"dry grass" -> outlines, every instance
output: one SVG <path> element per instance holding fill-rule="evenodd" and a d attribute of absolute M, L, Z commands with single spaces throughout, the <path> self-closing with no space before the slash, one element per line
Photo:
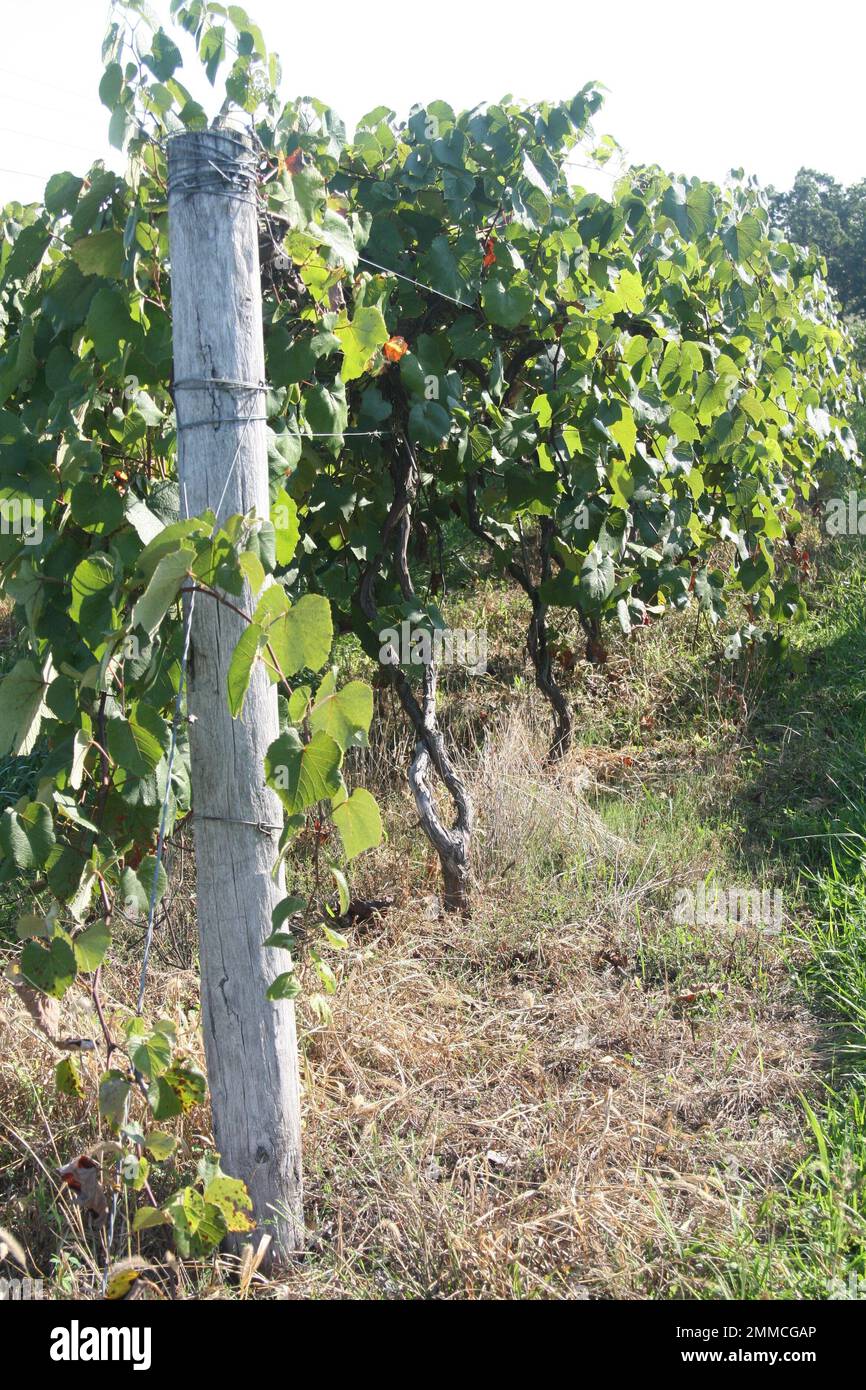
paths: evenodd
<path fill-rule="evenodd" d="M 611 831 L 599 807 L 597 755 L 578 754 L 554 774 L 541 767 L 545 727 L 522 700 L 491 720 L 467 762 L 479 811 L 474 918 L 466 923 L 437 916 L 435 862 L 406 826 L 406 794 L 393 775 L 406 750 L 378 751 L 390 839 L 359 872 L 359 891 L 395 893 L 396 905 L 385 917 L 352 932 L 349 950 L 333 958 L 341 976 L 330 1025 L 318 1024 L 301 1002 L 308 1253 L 282 1281 L 260 1286 L 265 1297 L 637 1297 L 678 1290 L 685 1250 L 702 1232 L 729 1234 L 746 1192 L 771 1186 L 800 1153 L 802 1124 L 798 1095 L 815 1086 L 819 1041 L 773 938 L 724 936 L 712 928 L 674 928 L 670 916 L 672 886 L 694 866 L 660 852 L 651 824 L 634 817 L 634 835 Z M 100 1064 L 92 1053 L 84 1065 L 89 1105 L 55 1096 L 52 1072 L 58 1056 L 9 993 L 0 995 L 0 1221 L 25 1242 L 34 1265 L 62 1292 L 94 1292 L 102 1252 L 58 1188 L 52 1169 L 99 1140 L 90 1117 Z M 153 970 L 149 1007 L 180 1019 L 191 1053 L 199 1056 L 196 976 L 172 963 Z M 131 940 L 129 965 L 117 965 L 103 987 L 118 1020 L 134 995 L 137 947 Z M 207 1114 L 196 1112 L 182 1125 L 181 1168 L 209 1145 Z M 97 1036 L 89 1000 L 73 991 L 64 1002 L 64 1031 Z M 212 1270 L 202 1272 L 199 1292 L 228 1293 Z M 622 796 L 641 801 L 636 769 L 629 767 Z M 151 1255 L 165 1248 L 158 1235 L 147 1233 Z M 178 1172 L 168 1172 L 165 1191 L 179 1185 Z M 117 1249 L 126 1254 L 123 1219 Z"/>
<path fill-rule="evenodd" d="M 16 633 L 12 615 L 14 606 L 10 600 L 0 597 L 0 653 L 6 650 L 14 644 Z"/>
<path fill-rule="evenodd" d="M 455 941 L 452 929 L 405 912 L 351 961 L 337 1004 L 333 1029 L 314 1034 L 308 1040 L 307 1095 L 308 1202 L 319 1250 L 286 1286 L 293 1294 L 453 1296 L 632 1295 L 666 1285 L 665 1257 L 673 1254 L 667 1223 L 683 1238 L 702 1224 L 728 1225 L 742 1170 L 764 1186 L 791 1157 L 796 1121 L 788 1108 L 810 1072 L 811 1029 L 794 1008 L 757 1004 L 747 986 L 730 987 L 712 1017 L 685 1019 L 663 985 L 642 989 L 624 952 L 608 948 L 609 934 L 576 921 L 547 934 L 522 917 L 478 924 L 469 938 Z"/>
<path fill-rule="evenodd" d="M 314 1253 L 283 1287 L 291 1296 L 626 1297 L 668 1288 L 679 1246 L 702 1227 L 728 1230 L 747 1181 L 765 1188 L 794 1160 L 800 1137 L 799 1095 L 815 1072 L 817 1039 L 771 938 L 722 938 L 710 928 L 681 929 L 673 949 L 669 910 L 671 876 L 651 867 L 652 853 L 613 835 L 589 805 L 586 765 L 579 756 L 552 776 L 539 765 L 544 731 L 511 713 L 494 729 L 474 765 L 473 787 L 482 822 L 476 859 L 476 913 L 468 925 L 440 921 L 407 883 L 403 905 L 353 948 L 335 1004 L 333 1027 L 308 1033 L 306 1071 L 308 1204 L 315 1235 Z M 688 1004 L 683 997 L 709 983 L 717 989 Z"/>

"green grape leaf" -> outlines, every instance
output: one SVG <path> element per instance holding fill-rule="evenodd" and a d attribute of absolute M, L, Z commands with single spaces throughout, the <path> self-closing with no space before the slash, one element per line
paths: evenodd
<path fill-rule="evenodd" d="M 0 756 L 25 756 L 31 752 L 39 735 L 43 716 L 46 712 L 45 699 L 48 683 L 44 675 L 33 661 L 25 658 L 17 662 L 10 672 L 0 683 Z"/>
<path fill-rule="evenodd" d="M 308 901 L 304 898 L 296 895 L 290 895 L 279 902 L 272 911 L 272 926 L 276 930 L 290 917 L 306 909 Z"/>
<path fill-rule="evenodd" d="M 277 493 L 271 508 L 270 518 L 276 535 L 276 562 L 279 567 L 285 567 L 290 564 L 294 556 L 300 536 L 297 505 L 282 487 Z"/>
<path fill-rule="evenodd" d="M 160 1031 L 156 1031 L 139 1040 L 131 1050 L 130 1055 L 134 1066 L 148 1079 L 154 1080 L 166 1072 L 170 1064 L 172 1048 L 170 1038 Z"/>
<path fill-rule="evenodd" d="M 610 555 L 593 548 L 587 555 L 581 567 L 580 578 L 580 588 L 590 602 L 595 605 L 601 604 L 612 593 L 615 582 L 615 574 L 613 562 Z"/>
<path fill-rule="evenodd" d="M 273 1002 L 281 1000 L 290 1000 L 296 998 L 300 993 L 301 987 L 293 972 L 284 972 L 275 978 L 266 991 L 266 997 Z"/>
<path fill-rule="evenodd" d="M 660 210 L 673 221 L 685 240 L 692 241 L 705 235 L 711 230 L 715 217 L 715 200 L 709 186 L 695 181 L 692 186 L 675 182 L 665 193 Z"/>
<path fill-rule="evenodd" d="M 93 275 L 108 278 L 120 278 L 122 270 L 124 257 L 123 236 L 121 231 L 110 228 L 79 238 L 72 246 L 71 251 L 72 258 L 85 275 Z"/>
<path fill-rule="evenodd" d="M 161 1210 L 149 1205 L 143 1205 L 136 1210 L 133 1222 L 133 1231 L 137 1232 L 163 1225 L 170 1224 L 170 1217 Z"/>
<path fill-rule="evenodd" d="M 6 808 L 0 817 L 0 850 L 19 870 L 33 869 L 44 866 L 55 847 L 55 838 L 53 818 L 49 807 L 39 802 L 32 802 L 19 812 Z"/>
<path fill-rule="evenodd" d="M 268 783 L 278 794 L 290 816 L 300 813 L 320 800 L 329 799 L 339 793 L 342 788 L 340 769 L 343 753 L 332 737 L 322 731 L 315 733 L 308 744 L 303 744 L 296 730 L 290 728 L 269 746 L 265 762 Z"/>
<path fill-rule="evenodd" d="M 85 1093 L 77 1063 L 73 1057 L 67 1057 L 60 1061 L 55 1070 L 55 1082 L 58 1093 L 82 1101 L 85 1097 Z"/>
<path fill-rule="evenodd" d="M 178 47 L 161 27 L 153 35 L 151 42 L 151 52 L 143 56 L 143 61 L 150 69 L 160 82 L 164 83 L 172 77 L 176 69 L 182 66 L 182 56 Z"/>
<path fill-rule="evenodd" d="M 409 431 L 412 441 L 427 449 L 435 449 L 448 437 L 451 427 L 451 417 L 448 411 L 435 400 L 428 400 L 421 403 L 417 403 L 411 407 L 409 415 Z"/>
<path fill-rule="evenodd" d="M 730 226 L 721 233 L 721 240 L 735 261 L 739 263 L 747 262 L 761 246 L 764 239 L 764 227 L 762 221 L 753 214 L 746 214 L 740 221 Z"/>
<path fill-rule="evenodd" d="M 205 1201 L 204 1197 L 191 1186 L 183 1189 L 173 1197 L 164 1209 L 173 1225 L 175 1241 L 182 1258 L 203 1258 L 219 1245 L 226 1235 L 228 1230 L 223 1212 L 215 1204 Z"/>
<path fill-rule="evenodd" d="M 358 308 L 350 323 L 346 314 L 342 314 L 334 328 L 334 332 L 340 340 L 343 352 L 343 361 L 341 369 L 341 379 L 345 382 L 358 378 L 368 369 L 377 351 L 388 339 L 389 334 L 381 311 L 377 306 Z"/>
<path fill-rule="evenodd" d="M 125 1122 L 127 1105 L 131 1089 L 131 1083 L 127 1076 L 118 1070 L 110 1068 L 100 1079 L 98 1097 L 99 1113 L 109 1126 L 116 1134 Z"/>
<path fill-rule="evenodd" d="M 97 921 L 76 936 L 73 941 L 73 948 L 76 962 L 79 970 L 85 973 L 93 973 L 102 964 L 111 942 L 111 934 L 107 921 Z"/>
<path fill-rule="evenodd" d="M 378 806 L 374 798 L 366 789 L 356 788 L 349 797 L 334 807 L 332 814 L 342 840 L 347 859 L 352 860 L 365 850 L 374 847 L 380 843 L 382 836 L 382 823 Z"/>
<path fill-rule="evenodd" d="M 76 974 L 76 966 L 74 952 L 68 941 L 61 937 L 57 937 L 46 943 L 35 940 L 28 941 L 21 952 L 21 969 L 24 979 L 35 988 L 52 997 L 60 999 L 73 982 Z"/>
<path fill-rule="evenodd" d="M 233 718 L 239 717 L 242 711 L 253 668 L 266 639 L 263 629 L 255 622 L 244 629 L 233 651 L 227 674 L 228 706 Z"/>
<path fill-rule="evenodd" d="M 166 613 L 175 601 L 195 559 L 195 551 L 189 546 L 182 546 L 176 550 L 163 556 L 159 561 L 144 593 L 136 603 L 133 613 L 133 621 L 136 626 L 141 626 L 151 637 L 157 631 Z"/>
<path fill-rule="evenodd" d="M 503 328 L 514 329 L 529 316 L 533 303 L 533 291 L 528 285 L 508 284 L 498 279 L 491 279 L 484 287 L 482 294 L 482 304 L 485 315 L 490 322 Z"/>
<path fill-rule="evenodd" d="M 155 1120 L 159 1122 L 180 1114 L 186 1114 L 196 1105 L 202 1104 L 206 1096 L 206 1082 L 204 1076 L 194 1068 L 176 1065 L 168 1068 L 155 1078 L 148 1089 L 148 1099 Z"/>
<path fill-rule="evenodd" d="M 263 662 L 272 681 L 278 681 L 282 675 L 288 678 L 303 669 L 318 670 L 328 661 L 333 641 L 333 627 L 329 602 L 322 595 L 308 594 L 301 597 L 295 605 L 290 605 L 283 590 L 274 585 L 263 594 L 253 619 L 261 626 L 276 663 L 267 649 L 263 654 Z"/>
<path fill-rule="evenodd" d="M 143 777 L 154 771 L 168 750 L 170 743 L 170 732 L 166 723 L 154 708 L 140 703 L 128 718 L 113 717 L 107 721 L 107 735 L 108 751 L 111 757 L 120 767 L 133 776 Z"/>
<path fill-rule="evenodd" d="M 111 628 L 113 614 L 112 595 L 115 584 L 114 564 L 108 555 L 97 553 L 89 556 L 80 562 L 73 571 L 71 587 L 72 597 L 69 607 L 69 617 L 78 625 L 85 640 L 94 648 L 103 643 L 106 632 Z"/>
<path fill-rule="evenodd" d="M 94 479 L 86 479 L 77 484 L 72 490 L 70 501 L 71 513 L 74 521 L 85 530 L 93 534 L 101 535 L 113 532 L 122 524 L 124 513 L 123 501 L 116 489 L 107 485 L 99 486 Z"/>
<path fill-rule="evenodd" d="M 144 1147 L 155 1161 L 163 1161 L 171 1156 L 176 1150 L 178 1141 L 174 1136 L 166 1132 L 158 1130 L 151 1130 L 144 1135 Z"/>
<path fill-rule="evenodd" d="M 371 686 L 359 681 L 350 681 L 338 691 L 334 672 L 328 672 L 323 678 L 318 689 L 315 702 L 309 714 L 310 727 L 314 732 L 321 730 L 330 735 L 344 752 L 351 746 L 365 747 L 373 713 L 373 692 Z"/>
<path fill-rule="evenodd" d="M 255 1224 L 246 1213 L 252 1212 L 252 1200 L 244 1183 L 240 1180 L 220 1174 L 206 1185 L 204 1194 L 205 1200 L 219 1208 L 223 1215 L 228 1230 L 236 1232 L 252 1230 Z"/>

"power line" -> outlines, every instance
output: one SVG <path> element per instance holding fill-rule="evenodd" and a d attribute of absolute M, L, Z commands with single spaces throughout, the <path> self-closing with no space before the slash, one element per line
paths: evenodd
<path fill-rule="evenodd" d="M 564 165 L 568 168 L 581 168 L 614 180 L 627 175 L 628 170 L 610 170 L 600 165 L 593 165 L 574 160 L 565 160 Z"/>
<path fill-rule="evenodd" d="M 18 136 L 23 139 L 34 140 L 44 144 L 59 145 L 87 154 L 92 154 L 90 149 L 66 140 L 42 135 L 32 131 L 24 131 L 9 127 L 0 126 L 0 133 Z"/>
<path fill-rule="evenodd" d="M 30 85 L 34 84 L 42 87 L 46 87 L 59 94 L 69 96 L 88 103 L 92 102 L 92 93 L 87 95 L 82 91 L 61 86 L 54 82 L 35 77 L 28 72 L 26 79 L 22 78 L 20 73 L 0 65 L 0 72 L 3 76 L 10 77 L 19 82 L 25 81 Z"/>
<path fill-rule="evenodd" d="M 29 171 L 13 169 L 0 166 L 0 173 L 29 178 L 34 179 L 40 182 L 47 182 L 52 176 L 52 174 L 39 174 Z"/>
<path fill-rule="evenodd" d="M 50 113 L 64 117 L 68 120 L 71 114 L 78 118 L 82 117 L 84 113 L 72 113 L 68 110 L 57 106 L 47 105 L 40 101 L 33 100 L 14 93 L 0 92 L 0 100 L 6 100 L 14 104 L 28 106 L 45 113 Z"/>

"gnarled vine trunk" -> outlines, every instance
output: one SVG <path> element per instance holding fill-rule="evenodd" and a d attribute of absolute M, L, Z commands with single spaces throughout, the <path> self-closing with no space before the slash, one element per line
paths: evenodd
<path fill-rule="evenodd" d="M 469 864 L 474 814 L 469 790 L 450 757 L 436 715 L 437 669 L 432 660 L 424 666 L 421 703 L 416 697 L 393 652 L 394 661 L 382 663 L 416 735 L 415 750 L 408 776 L 422 829 L 436 851 L 442 871 L 444 911 L 470 914 Z M 412 510 L 418 479 L 417 463 L 408 441 L 402 439 L 403 451 L 392 467 L 395 495 L 383 532 L 383 554 L 394 535 L 393 559 L 395 574 L 405 600 L 417 602 L 407 563 Z M 368 565 L 361 579 L 359 602 L 367 621 L 376 633 L 382 631 L 374 594 L 379 562 Z M 449 827 L 440 815 L 432 785 L 433 771 L 441 778 L 455 809 L 455 821 Z"/>
<path fill-rule="evenodd" d="M 554 678 L 546 624 L 547 605 L 542 602 L 536 590 L 532 599 L 532 613 L 527 632 L 527 650 L 534 667 L 536 684 L 550 704 L 554 722 L 554 731 L 547 757 L 550 763 L 559 761 L 571 748 L 573 736 L 573 722 L 570 706 L 562 690 Z"/>
<path fill-rule="evenodd" d="M 553 673 L 553 662 L 548 639 L 547 622 L 548 605 L 542 599 L 540 589 L 531 578 L 528 559 L 524 555 L 524 566 L 505 557 L 495 538 L 486 531 L 481 521 L 477 498 L 477 474 L 467 478 L 467 512 L 470 529 L 487 547 L 526 594 L 531 606 L 531 616 L 527 631 L 527 651 L 534 668 L 536 685 L 551 705 L 554 723 L 554 731 L 547 757 L 548 763 L 560 760 L 571 749 L 573 737 L 573 721 L 570 706 Z M 550 561 L 553 526 L 546 520 L 542 523 L 541 550 L 541 584 L 550 577 Z"/>
<path fill-rule="evenodd" d="M 409 779 L 422 828 L 437 852 L 443 876 L 443 906 L 446 912 L 461 912 L 465 917 L 470 911 L 469 882 L 469 858 L 473 820 L 472 804 L 465 785 L 450 760 L 436 717 L 436 666 L 431 662 L 424 667 L 420 729 L 418 725 L 418 707 L 407 709 L 406 702 L 400 699 L 415 727 L 417 736 L 415 754 L 409 772 Z M 430 779 L 431 767 L 436 770 L 447 788 L 457 811 L 455 823 L 451 828 L 445 826 L 437 810 Z"/>

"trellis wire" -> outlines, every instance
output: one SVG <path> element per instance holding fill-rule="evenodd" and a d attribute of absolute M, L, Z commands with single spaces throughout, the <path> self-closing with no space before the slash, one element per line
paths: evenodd
<path fill-rule="evenodd" d="M 477 310 L 478 306 L 470 302 L 458 299 L 421 282 L 403 273 L 381 264 L 359 254 L 358 259 L 365 264 L 404 280 L 413 285 L 459 306 L 472 310 Z"/>
<path fill-rule="evenodd" d="M 167 762 L 166 788 L 161 811 L 153 878 L 151 887 L 136 1012 L 141 1015 L 143 1007 L 154 929 L 154 919 L 160 872 L 164 850 L 168 808 L 171 797 L 171 780 L 186 681 L 192 619 L 195 602 L 195 590 L 192 591 L 185 615 L 178 689 L 175 700 L 171 730 L 171 738 Z M 183 485 L 185 519 L 189 518 L 189 511 L 185 484 Z"/>

